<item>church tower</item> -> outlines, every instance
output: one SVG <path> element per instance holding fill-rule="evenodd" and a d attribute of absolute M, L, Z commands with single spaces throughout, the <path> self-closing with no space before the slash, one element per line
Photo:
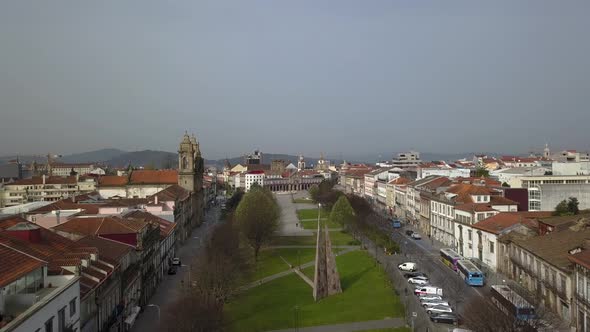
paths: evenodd
<path fill-rule="evenodd" d="M 306 166 L 305 161 L 303 155 L 299 155 L 298 165 L 297 167 L 299 171 L 304 170 Z"/>
<path fill-rule="evenodd" d="M 178 154 L 179 158 L 178 169 L 178 184 L 185 189 L 191 192 L 200 192 L 202 189 L 202 183 L 204 167 L 199 145 L 194 134 L 191 138 L 186 132 L 179 146 Z"/>
<path fill-rule="evenodd" d="M 546 142 L 543 155 L 544 158 L 549 159 L 550 157 L 550 150 L 548 145 Z"/>

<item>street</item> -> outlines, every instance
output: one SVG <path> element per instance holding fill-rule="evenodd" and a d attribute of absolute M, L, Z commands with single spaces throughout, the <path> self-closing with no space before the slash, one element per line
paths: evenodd
<path fill-rule="evenodd" d="M 203 241 L 210 235 L 214 227 L 218 224 L 220 215 L 220 210 L 219 206 L 214 206 L 207 211 L 204 218 L 204 223 L 199 227 L 194 229 L 191 235 L 183 245 L 177 251 L 177 257 L 180 258 L 183 265 L 177 269 L 177 274 L 173 275 L 166 274 L 157 289 L 154 295 L 150 300 L 150 305 L 143 307 L 143 310 L 137 318 L 131 330 L 139 332 L 159 331 L 159 325 L 166 322 L 159 322 L 160 318 L 164 314 L 159 311 L 164 309 L 178 299 L 182 291 L 182 286 L 189 284 L 190 275 L 189 266 L 184 264 L 189 264 L 198 251 L 201 246 Z"/>

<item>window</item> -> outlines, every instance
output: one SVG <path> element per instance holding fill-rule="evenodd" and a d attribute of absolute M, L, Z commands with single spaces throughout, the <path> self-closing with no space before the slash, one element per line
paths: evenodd
<path fill-rule="evenodd" d="M 566 290 L 566 277 L 564 275 L 560 275 L 560 290 L 564 292 L 566 292 L 567 288 Z"/>
<path fill-rule="evenodd" d="M 489 250 L 492 255 L 494 252 L 494 247 L 495 243 L 494 242 L 490 242 L 490 248 Z"/>
<path fill-rule="evenodd" d="M 468 240 L 471 241 L 472 239 L 472 230 L 468 230 Z"/>
<path fill-rule="evenodd" d="M 77 310 L 76 305 L 77 297 L 74 298 L 74 299 L 70 301 L 69 305 L 70 313 L 70 317 L 73 317 L 76 313 Z"/>
<path fill-rule="evenodd" d="M 65 312 L 66 308 L 65 306 L 60 310 L 58 312 L 58 330 L 59 332 L 63 332 L 65 327 Z"/>
<path fill-rule="evenodd" d="M 53 321 L 54 317 L 51 317 L 50 319 L 46 321 L 44 325 L 45 325 L 45 332 L 53 332 Z"/>

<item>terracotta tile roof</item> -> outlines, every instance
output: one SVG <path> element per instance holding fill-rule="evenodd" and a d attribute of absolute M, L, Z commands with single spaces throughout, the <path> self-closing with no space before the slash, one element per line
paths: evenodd
<path fill-rule="evenodd" d="M 590 248 L 586 248 L 580 252 L 575 254 L 568 257 L 571 262 L 578 264 L 586 268 L 586 269 L 590 269 Z"/>
<path fill-rule="evenodd" d="M 507 198 L 501 196 L 495 195 L 491 195 L 490 198 L 490 204 L 493 205 L 518 205 L 519 203 Z"/>
<path fill-rule="evenodd" d="M 397 185 L 401 185 L 410 183 L 411 181 L 410 179 L 403 177 L 399 177 L 397 178 L 392 180 L 387 184 Z"/>
<path fill-rule="evenodd" d="M 136 210 L 129 213 L 125 214 L 125 218 L 128 219 L 135 220 L 142 223 L 157 223 L 160 228 L 160 233 L 161 237 L 166 237 L 170 235 L 174 231 L 176 224 L 154 215 L 150 213 L 145 211 Z"/>
<path fill-rule="evenodd" d="M 176 184 L 178 183 L 178 170 L 134 170 L 131 174 L 129 184 Z"/>
<path fill-rule="evenodd" d="M 111 199 L 103 201 L 101 205 L 103 207 L 134 207 L 140 205 L 148 204 L 150 199 L 146 198 L 120 198 L 118 199 Z"/>
<path fill-rule="evenodd" d="M 496 193 L 496 191 L 494 191 L 490 188 L 482 186 L 478 186 L 470 184 L 456 184 L 447 189 L 446 192 L 448 193 L 457 194 L 455 201 L 459 203 L 474 203 L 470 195 L 492 195 Z"/>
<path fill-rule="evenodd" d="M 118 187 L 127 185 L 129 179 L 125 176 L 100 176 L 98 180 L 98 185 L 101 187 Z"/>
<path fill-rule="evenodd" d="M 77 184 L 76 176 L 61 177 L 57 176 L 46 176 L 45 180 L 45 184 Z M 6 185 L 8 186 L 13 185 L 39 185 L 43 184 L 43 177 L 33 177 L 29 179 L 24 179 L 15 181 Z"/>
<path fill-rule="evenodd" d="M 421 187 L 424 188 L 432 190 L 436 190 L 438 188 L 451 186 L 452 182 L 449 178 L 445 177 L 441 177 L 433 180 L 422 185 Z"/>
<path fill-rule="evenodd" d="M 136 222 L 131 220 L 127 220 L 116 217 L 110 216 L 108 217 L 104 217 L 74 218 L 64 223 L 53 227 L 54 230 L 81 235 L 96 235 L 119 234 L 130 234 L 139 232 L 146 224 Z"/>
<path fill-rule="evenodd" d="M 565 271 L 569 271 L 570 266 L 569 253 L 572 250 L 583 247 L 587 240 L 590 239 L 590 228 L 578 230 L 568 229 L 550 233 L 546 235 L 533 237 L 526 239 L 513 239 L 514 243 L 551 264 Z"/>
<path fill-rule="evenodd" d="M 565 216 L 548 216 L 545 218 L 538 218 L 540 222 L 552 226 L 556 226 L 554 227 L 575 223 L 579 221 L 582 221 L 590 219 L 590 213 L 586 212 L 587 213 L 581 213 L 577 215 Z"/>
<path fill-rule="evenodd" d="M 456 183 L 478 184 L 482 184 L 486 186 L 497 187 L 501 186 L 500 182 L 491 178 L 481 177 L 458 177 L 454 179 L 455 184 Z"/>
<path fill-rule="evenodd" d="M 502 212 L 491 217 L 476 223 L 472 225 L 473 228 L 480 229 L 493 234 L 500 234 L 505 230 L 512 227 L 517 224 L 522 224 L 533 228 L 537 228 L 537 222 L 533 219 L 536 217 L 542 217 L 551 215 L 551 212 Z"/>
<path fill-rule="evenodd" d="M 496 210 L 486 203 L 464 203 L 466 204 L 457 205 L 454 209 L 469 212 L 485 212 L 496 211 Z"/>
<path fill-rule="evenodd" d="M 0 256 L 2 263 L 0 266 L 0 288 L 41 267 L 47 265 L 47 263 L 41 260 L 26 254 L 5 244 L 0 243 Z"/>
<path fill-rule="evenodd" d="M 79 243 L 86 246 L 92 246 L 98 248 L 99 252 L 99 259 L 107 258 L 107 259 L 112 261 L 119 262 L 122 257 L 131 251 L 134 247 L 126 244 L 108 239 L 95 236 L 87 236 L 77 241 Z"/>
<path fill-rule="evenodd" d="M 190 194 L 190 192 L 179 185 L 175 184 L 149 197 L 149 202 L 153 202 L 156 195 L 159 201 L 168 201 L 185 200 Z"/>
<path fill-rule="evenodd" d="M 29 214 L 35 214 L 48 213 L 53 211 L 62 210 L 68 210 L 83 209 L 85 214 L 98 214 L 100 205 L 99 204 L 73 203 L 71 199 L 65 199 L 63 200 L 57 201 L 34 210 L 30 211 Z"/>

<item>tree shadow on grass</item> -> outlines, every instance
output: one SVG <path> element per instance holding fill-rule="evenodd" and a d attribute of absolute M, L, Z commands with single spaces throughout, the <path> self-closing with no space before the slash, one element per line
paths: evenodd
<path fill-rule="evenodd" d="M 347 276 L 343 278 L 341 278 L 341 286 L 343 290 L 344 291 L 349 288 L 362 278 L 362 277 L 372 269 L 374 269 L 374 267 L 368 267 L 363 270 L 359 271 L 358 271 L 353 274 Z"/>

